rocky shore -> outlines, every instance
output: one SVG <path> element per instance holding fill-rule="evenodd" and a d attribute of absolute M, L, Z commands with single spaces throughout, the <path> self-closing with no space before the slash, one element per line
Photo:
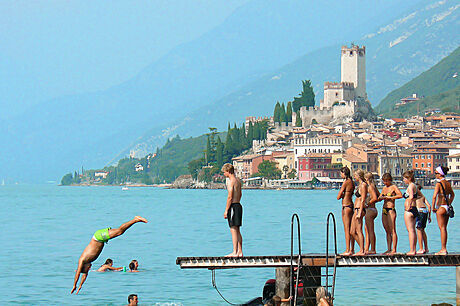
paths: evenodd
<path fill-rule="evenodd" d="M 205 182 L 194 180 L 191 175 L 182 175 L 177 178 L 168 188 L 173 189 L 225 189 L 226 187 L 224 183 L 209 182 Z"/>

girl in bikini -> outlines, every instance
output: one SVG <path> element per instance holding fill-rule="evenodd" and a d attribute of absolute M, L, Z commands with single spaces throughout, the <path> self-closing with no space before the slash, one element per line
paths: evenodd
<path fill-rule="evenodd" d="M 368 196 L 368 187 L 364 177 L 364 171 L 360 169 L 354 172 L 354 177 L 358 184 L 358 189 L 355 194 L 356 198 L 354 206 L 354 212 L 352 221 L 351 226 L 351 233 L 353 237 L 358 243 L 360 251 L 354 255 L 365 255 L 364 248 L 364 237 L 362 228 L 363 224 L 363 218 L 366 213 L 365 205 L 366 203 L 366 199 Z"/>
<path fill-rule="evenodd" d="M 417 194 L 418 190 L 414 182 L 414 171 L 410 170 L 403 173 L 403 182 L 408 185 L 406 191 L 403 196 L 406 199 L 404 204 L 405 210 L 404 214 L 404 218 L 409 237 L 410 251 L 405 254 L 407 255 L 416 255 L 416 237 L 415 222 L 418 212 L 416 204 Z"/>
<path fill-rule="evenodd" d="M 347 167 L 342 167 L 340 171 L 342 177 L 344 181 L 340 190 L 337 197 L 337 200 L 342 200 L 342 217 L 344 228 L 346 244 L 346 251 L 340 255 L 348 256 L 354 253 L 354 240 L 350 232 L 353 215 L 353 202 L 352 198 L 355 187 L 352 179 L 350 173 L 350 169 Z"/>
<path fill-rule="evenodd" d="M 436 177 L 439 181 L 436 185 L 433 196 L 432 207 L 433 205 L 433 212 L 435 212 L 438 224 L 441 234 L 441 250 L 435 254 L 438 255 L 447 255 L 447 226 L 449 219 L 449 217 L 447 213 L 448 209 L 448 205 L 451 205 L 453 201 L 455 195 L 449 182 L 445 180 L 445 176 L 449 170 L 448 168 L 443 166 L 436 167 L 435 173 Z"/>
<path fill-rule="evenodd" d="M 427 241 L 427 236 L 425 231 L 427 220 L 431 223 L 431 206 L 430 204 L 421 191 L 422 187 L 420 184 L 416 184 L 418 190 L 417 195 L 416 204 L 418 211 L 418 215 L 416 218 L 416 224 L 417 236 L 420 247 L 416 254 L 424 254 L 429 252 Z"/>
<path fill-rule="evenodd" d="M 365 217 L 365 233 L 366 237 L 365 248 L 365 254 L 376 254 L 376 238 L 374 228 L 374 221 L 378 214 L 376 207 L 375 209 L 375 204 L 378 200 L 380 193 L 378 189 L 375 184 L 373 174 L 370 172 L 366 172 L 364 176 L 367 184 L 368 184 L 368 189 L 370 197 L 368 199 Z"/>
<path fill-rule="evenodd" d="M 382 180 L 385 186 L 383 187 L 382 192 L 379 197 L 379 201 L 384 201 L 382 212 L 382 221 L 384 228 L 386 232 L 387 246 L 387 250 L 382 254 L 392 255 L 396 253 L 398 239 L 396 231 L 396 219 L 395 200 L 402 198 L 402 194 L 398 187 L 392 183 L 392 177 L 390 173 L 386 173 L 382 175 Z"/>

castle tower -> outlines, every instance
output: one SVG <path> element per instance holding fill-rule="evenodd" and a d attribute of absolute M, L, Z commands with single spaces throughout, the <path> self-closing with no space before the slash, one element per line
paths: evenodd
<path fill-rule="evenodd" d="M 355 96 L 367 98 L 366 89 L 366 84 L 365 61 L 365 45 L 361 49 L 358 45 L 353 45 L 349 48 L 346 46 L 342 46 L 341 51 L 341 82 L 353 82 L 355 89 Z"/>

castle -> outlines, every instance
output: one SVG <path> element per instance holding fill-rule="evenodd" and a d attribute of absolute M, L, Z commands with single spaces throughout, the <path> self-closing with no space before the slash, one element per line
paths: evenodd
<path fill-rule="evenodd" d="M 341 51 L 341 82 L 325 82 L 324 87 L 324 99 L 320 101 L 320 106 L 308 107 L 300 107 L 300 115 L 302 122 L 302 126 L 308 126 L 314 122 L 325 124 L 348 122 L 353 121 L 355 115 L 363 104 L 367 107 L 366 102 L 370 108 L 370 104 L 367 99 L 366 86 L 365 57 L 365 46 L 360 47 L 353 44 L 350 48 L 346 46 L 342 46 Z M 293 112 L 293 122 L 296 122 L 296 114 Z"/>

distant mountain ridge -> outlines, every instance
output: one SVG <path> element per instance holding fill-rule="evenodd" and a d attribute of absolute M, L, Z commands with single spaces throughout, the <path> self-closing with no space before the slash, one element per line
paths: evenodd
<path fill-rule="evenodd" d="M 0 122 L 0 140 L 3 145 L 0 163 L 0 176 L 27 179 L 43 177 L 43 180 L 56 179 L 63 173 L 84 167 L 91 168 L 107 163 L 118 152 L 123 152 L 148 130 L 156 127 L 154 134 L 159 135 L 159 146 L 173 131 L 175 126 L 181 125 L 186 114 L 221 98 L 270 72 L 275 70 L 307 52 L 344 40 L 348 41 L 365 33 L 366 29 L 375 27 L 377 18 L 392 18 L 383 13 L 402 11 L 410 5 L 394 0 L 379 2 L 364 2 L 359 0 L 322 2 L 281 0 L 276 1 L 252 0 L 238 9 L 219 26 L 194 41 L 181 45 L 162 58 L 146 68 L 133 79 L 103 91 L 59 98 L 31 107 L 27 112 Z M 186 127 L 192 134 L 199 134 L 204 130 Z"/>
<path fill-rule="evenodd" d="M 367 91 L 370 100 L 374 106 L 392 90 L 399 87 L 435 64 L 448 55 L 460 45 L 460 37 L 457 33 L 460 28 L 459 7 L 458 1 L 422 1 L 414 8 L 377 27 L 374 31 L 364 35 L 353 43 L 366 46 Z M 310 79 L 314 87 L 318 102 L 323 93 L 323 85 L 325 81 L 340 81 L 340 45 L 333 45 L 308 53 L 295 61 L 271 72 L 216 101 L 160 129 L 150 129 L 134 147 L 141 155 L 153 150 L 164 141 L 165 137 L 170 137 L 176 134 L 186 137 L 205 132 L 210 125 L 224 130 L 228 121 L 242 122 L 246 116 L 260 116 L 271 115 L 276 101 L 288 102 L 301 91 L 301 80 Z"/>
<path fill-rule="evenodd" d="M 437 95 L 452 90 L 460 85 L 460 77 L 456 76 L 460 71 L 460 46 L 456 50 L 428 70 L 424 72 L 401 87 L 389 93 L 380 103 L 376 109 L 377 112 L 384 115 L 395 115 L 401 113 L 401 112 L 407 115 L 413 114 L 413 109 L 408 106 L 395 108 L 395 103 L 399 102 L 399 100 L 413 94 L 427 97 Z M 436 100 L 429 104 L 434 108 L 438 107 Z M 450 107 L 445 105 L 442 107 Z"/>

